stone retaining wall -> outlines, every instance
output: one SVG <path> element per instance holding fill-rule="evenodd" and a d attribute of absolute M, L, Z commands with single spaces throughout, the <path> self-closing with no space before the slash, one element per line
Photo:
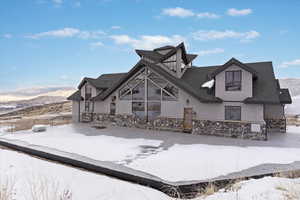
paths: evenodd
<path fill-rule="evenodd" d="M 264 120 L 266 121 L 266 126 L 268 131 L 280 131 L 278 132 L 286 133 L 286 119 L 268 119 Z"/>
<path fill-rule="evenodd" d="M 257 140 L 267 140 L 267 135 L 266 128 L 265 124 L 260 124 L 260 126 L 261 132 L 252 132 L 251 129 L 251 123 L 249 122 L 239 122 L 221 121 L 199 120 L 194 120 L 193 123 L 193 134 L 206 135 L 210 135 L 226 137 L 239 138 Z"/>
<path fill-rule="evenodd" d="M 240 138 L 258 140 L 267 140 L 267 136 L 265 124 L 260 124 L 261 132 L 251 132 L 251 123 L 249 122 L 212 121 L 206 120 L 193 120 L 193 127 L 191 131 L 192 134 L 206 135 L 210 135 L 226 137 Z M 160 117 L 154 120 L 147 121 L 144 119 L 137 118 L 132 115 L 113 115 L 107 114 L 97 113 L 92 116 L 94 123 L 99 123 L 103 125 L 111 124 L 122 127 L 131 127 L 147 129 L 158 130 L 162 130 L 183 132 L 183 119 L 172 118 Z"/>

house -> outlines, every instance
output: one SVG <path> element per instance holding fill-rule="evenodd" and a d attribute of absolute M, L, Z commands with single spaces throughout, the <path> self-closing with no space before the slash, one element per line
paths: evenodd
<path fill-rule="evenodd" d="M 141 59 L 136 64 L 128 73 L 104 74 L 96 78 L 84 78 L 78 86 L 78 91 L 67 98 L 73 102 L 73 120 L 79 122 L 99 122 L 104 123 L 113 122 L 120 126 L 137 127 L 164 130 L 172 130 L 188 132 L 195 134 L 206 134 L 231 137 L 240 137 L 253 139 L 266 140 L 269 132 L 276 131 L 286 132 L 286 121 L 284 111 L 284 105 L 292 103 L 288 89 L 281 89 L 279 83 L 274 74 L 272 62 L 243 63 L 234 58 L 222 65 L 203 67 L 197 67 L 192 64 L 197 55 L 187 53 L 184 44 L 183 42 L 177 46 L 166 46 L 152 50 L 135 50 Z"/>

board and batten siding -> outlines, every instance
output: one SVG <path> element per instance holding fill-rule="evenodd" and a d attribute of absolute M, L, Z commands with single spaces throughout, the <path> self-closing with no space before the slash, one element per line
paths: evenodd
<path fill-rule="evenodd" d="M 265 119 L 280 119 L 284 118 L 284 106 L 280 104 L 272 105 L 274 104 L 266 104 L 264 108 L 265 110 Z"/>

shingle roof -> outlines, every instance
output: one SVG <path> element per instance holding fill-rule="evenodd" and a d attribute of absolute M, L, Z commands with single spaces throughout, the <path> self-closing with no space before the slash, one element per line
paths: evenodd
<path fill-rule="evenodd" d="M 214 95 L 207 95 L 205 94 L 201 91 L 194 88 L 183 79 L 178 78 L 172 75 L 162 68 L 156 64 L 150 63 L 143 59 L 141 59 L 128 73 L 127 75 L 122 78 L 114 85 L 111 88 L 95 97 L 94 100 L 104 100 L 112 93 L 121 85 L 126 81 L 141 68 L 145 66 L 149 67 L 151 69 L 162 76 L 163 77 L 173 84 L 182 89 L 202 102 L 213 103 L 218 103 L 222 102 L 222 100 L 213 96 Z"/>
<path fill-rule="evenodd" d="M 211 73 L 211 76 L 214 77 L 218 74 L 225 70 L 229 67 L 233 65 L 236 65 L 249 72 L 255 76 L 256 77 L 257 72 L 246 64 L 245 63 L 241 63 L 241 62 L 234 58 L 231 58 L 230 60 L 223 65 L 218 67 L 215 71 Z"/>
<path fill-rule="evenodd" d="M 158 53 L 159 52 L 147 50 L 136 50 L 136 53 L 141 57 L 145 57 L 150 59 L 156 62 L 159 62 L 163 57 L 163 55 Z"/>
<path fill-rule="evenodd" d="M 159 62 L 164 59 L 170 55 L 166 56 L 165 55 L 158 53 L 159 52 L 152 50 L 154 51 L 148 50 L 135 50 L 137 54 L 141 57 L 145 57 L 150 59 L 154 61 L 155 62 Z M 186 54 L 187 63 L 189 63 L 194 60 L 197 56 L 196 54 Z M 175 52 L 170 52 L 173 53 Z"/>
<path fill-rule="evenodd" d="M 78 90 L 75 92 L 67 98 L 67 100 L 76 101 L 82 101 L 83 99 L 81 96 L 80 91 Z"/>
<path fill-rule="evenodd" d="M 175 48 L 174 46 L 167 45 L 165 46 L 154 49 L 154 51 L 165 50 Z"/>
<path fill-rule="evenodd" d="M 100 76 L 96 79 L 92 78 L 87 78 L 87 77 L 82 80 L 78 87 L 80 89 L 84 84 L 86 82 L 90 83 L 92 85 L 98 89 L 107 89 L 109 88 L 123 76 L 127 74 L 128 73 L 116 73 L 112 74 L 104 74 Z"/>
<path fill-rule="evenodd" d="M 286 89 L 280 89 L 280 91 L 279 98 L 281 103 L 284 104 L 291 104 L 292 102 L 292 100 L 288 89 L 284 88 Z"/>
<path fill-rule="evenodd" d="M 142 66 L 147 66 L 151 69 L 159 74 L 165 78 L 173 84 L 182 89 L 202 102 L 211 103 L 219 103 L 223 101 L 219 98 L 215 97 L 215 91 L 214 86 L 212 89 L 202 88 L 201 87 L 202 84 L 211 79 L 211 74 L 223 65 L 204 67 L 194 67 L 188 68 L 182 77 L 178 78 L 170 74 L 165 70 L 159 66 L 153 63 L 150 63 L 142 59 L 126 74 L 123 74 L 119 80 L 115 82 L 112 86 L 104 92 L 95 97 L 94 100 L 104 100 L 121 85 L 140 69 Z M 278 85 L 273 70 L 272 62 L 258 62 L 256 63 L 245 63 L 248 67 L 256 71 L 257 75 L 257 78 L 253 80 L 253 97 L 245 99 L 243 103 L 254 104 L 260 104 L 264 103 L 268 104 L 291 103 L 290 95 L 287 89 L 279 90 Z M 280 96 L 280 91 L 282 92 Z"/>
<path fill-rule="evenodd" d="M 253 97 L 245 99 L 243 103 L 258 103 L 275 104 L 280 103 L 279 96 L 279 91 L 276 79 L 274 74 L 272 62 L 258 62 L 256 63 L 244 63 L 248 66 L 257 71 L 257 77 L 253 82 Z"/>
<path fill-rule="evenodd" d="M 94 100 L 104 100 L 133 75 L 142 67 L 146 66 L 156 72 L 175 85 L 196 98 L 201 102 L 212 103 L 218 103 L 222 102 L 222 99 L 215 97 L 215 89 L 214 87 L 210 89 L 201 87 L 202 84 L 212 79 L 219 73 L 226 69 L 233 64 L 237 65 L 253 74 L 253 97 L 245 99 L 243 102 L 249 104 L 268 104 L 291 103 L 290 95 L 288 89 L 280 89 L 279 83 L 274 74 L 272 62 L 241 63 L 241 62 L 233 58 L 223 65 L 203 67 L 194 67 L 187 68 L 185 72 L 181 78 L 177 78 L 169 73 L 157 64 L 181 48 L 185 59 L 190 63 L 197 55 L 191 54 L 186 54 L 184 44 L 182 43 L 175 47 L 167 46 L 150 51 L 148 50 L 135 50 L 142 58 L 128 73 L 110 74 L 105 74 L 100 76 L 96 79 L 88 78 L 84 79 L 79 86 L 79 89 L 85 82 L 89 82 L 97 88 L 105 90 L 94 98 Z M 164 55 L 157 52 L 157 50 L 163 50 L 166 49 L 172 49 L 171 51 Z M 146 61 L 143 57 L 148 58 L 154 61 L 154 63 Z"/>

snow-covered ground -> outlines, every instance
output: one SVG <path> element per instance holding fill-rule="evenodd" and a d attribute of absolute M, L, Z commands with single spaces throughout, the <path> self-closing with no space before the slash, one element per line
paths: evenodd
<path fill-rule="evenodd" d="M 53 195 L 56 192 L 56 186 L 61 194 L 64 190 L 68 190 L 72 192 L 72 200 L 97 200 L 101 199 L 110 200 L 155 200 L 160 199 L 164 200 L 171 199 L 166 195 L 153 189 L 134 184 L 100 175 L 83 171 L 62 165 L 45 161 L 12 151 L 0 149 L 0 190 L 1 192 L 8 179 L 9 185 L 15 184 L 13 192 L 15 197 L 11 199 L 22 200 L 32 200 L 31 191 L 32 190 L 39 192 L 39 186 L 43 186 L 44 190 Z M 48 200 L 53 198 L 44 198 Z M 45 199 L 40 197 L 39 199 Z"/>
<path fill-rule="evenodd" d="M 228 191 L 226 191 L 223 189 L 209 196 L 199 198 L 199 200 L 300 200 L 300 179 L 292 179 L 273 177 L 266 177 L 261 179 L 244 181 L 237 183 Z"/>
<path fill-rule="evenodd" d="M 217 177 L 266 163 L 287 164 L 300 160 L 300 127 L 288 127 L 288 134 L 275 134 L 270 137 L 269 141 L 255 141 L 205 136 L 191 135 L 179 133 L 167 132 L 161 132 L 138 129 L 120 128 L 110 128 L 99 130 L 83 125 L 67 125 L 56 127 L 49 127 L 47 132 L 37 133 L 33 133 L 30 131 L 17 132 L 12 134 L 5 134 L 1 136 L 10 139 L 16 139 L 39 145 L 47 146 L 69 152 L 80 154 L 98 160 L 114 162 L 158 176 L 169 181 L 200 180 Z"/>
<path fill-rule="evenodd" d="M 45 161 L 12 151 L 0 149 L 0 189 L 6 185 L 7 179 L 10 187 L 14 183 L 13 192 L 13 199 L 20 200 L 29 200 L 33 199 L 31 195 L 32 191 L 38 193 L 44 188 L 43 194 L 47 193 L 51 195 L 55 193 L 63 193 L 63 189 L 72 192 L 72 200 L 83 200 L 81 199 L 94 200 L 104 199 L 107 200 L 156 200 L 171 200 L 171 198 L 160 192 L 149 188 L 100 175 L 83 171 L 62 165 Z M 295 200 L 300 199 L 300 179 L 293 179 L 264 177 L 263 179 L 243 181 L 236 184 L 228 191 L 221 190 L 211 195 L 196 198 L 195 200 L 279 200 L 290 199 Z M 43 199 L 41 197 L 37 199 Z"/>

